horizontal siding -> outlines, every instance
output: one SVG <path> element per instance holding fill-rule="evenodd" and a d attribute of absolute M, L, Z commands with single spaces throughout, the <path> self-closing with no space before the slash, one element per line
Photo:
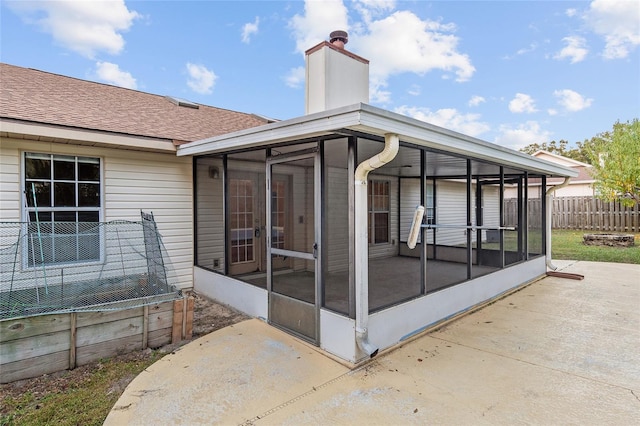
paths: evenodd
<path fill-rule="evenodd" d="M 20 221 L 20 214 L 19 210 L 21 205 L 20 186 L 19 179 L 20 153 L 18 149 L 18 145 L 12 139 L 0 138 L 0 221 Z"/>
<path fill-rule="evenodd" d="M 421 204 L 420 187 L 420 178 L 405 178 L 400 180 L 400 241 L 407 242 L 416 207 Z M 418 242 L 422 241 L 419 234 Z"/>
<path fill-rule="evenodd" d="M 348 170 L 334 167 L 328 167 L 326 171 L 327 199 L 328 206 L 326 210 L 327 218 L 327 237 L 326 242 L 327 246 L 328 266 L 328 271 L 331 273 L 343 271 L 347 271 L 349 267 L 349 203 L 348 194 L 349 190 L 348 179 Z"/>
<path fill-rule="evenodd" d="M 440 225 L 448 225 L 465 226 L 467 221 L 466 218 L 466 184 L 462 182 L 444 181 L 436 181 L 436 223 Z M 466 243 L 466 230 L 463 228 L 450 229 L 442 228 L 436 230 L 436 243 L 440 245 L 458 245 Z"/>
<path fill-rule="evenodd" d="M 121 220 L 140 221 L 140 211 L 153 212 L 168 258 L 164 260 L 176 274 L 176 285 L 182 288 L 192 288 L 193 242 L 193 225 L 192 212 L 193 204 L 192 161 L 191 157 L 178 157 L 174 154 L 133 151 L 3 138 L 0 150 L 2 170 L 0 174 L 0 221 L 21 221 L 20 182 L 20 156 L 22 151 L 29 151 L 46 153 L 101 157 L 103 166 L 103 221 Z"/>
<path fill-rule="evenodd" d="M 222 271 L 226 262 L 225 257 L 224 239 L 223 182 L 221 178 L 215 179 L 209 178 L 209 167 L 217 167 L 220 173 L 223 169 L 223 162 L 218 159 L 199 159 L 197 164 L 196 179 L 199 184 L 196 196 L 197 216 L 197 228 L 195 237 L 197 238 L 197 259 L 196 264 L 208 268 L 214 269 L 214 260 L 219 261 L 217 270 Z"/>
<path fill-rule="evenodd" d="M 107 220 L 123 219 L 140 220 L 140 210 L 152 212 L 169 258 L 168 263 L 176 276 L 177 284 L 180 288 L 192 288 L 193 244 L 193 190 L 191 157 L 179 158 L 172 154 L 143 153 L 115 151 L 104 159 L 105 186 L 105 215 Z M 130 182 L 136 182 L 135 186 L 131 187 Z M 118 212 L 117 218 L 111 211 Z"/>

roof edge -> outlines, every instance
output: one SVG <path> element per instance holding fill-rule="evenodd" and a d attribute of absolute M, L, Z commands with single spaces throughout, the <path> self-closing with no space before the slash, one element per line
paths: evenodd
<path fill-rule="evenodd" d="M 120 133 L 71 127 L 12 119 L 0 117 L 0 132 L 10 138 L 14 135 L 24 135 L 30 139 L 39 138 L 49 138 L 56 142 L 83 145 L 88 145 L 134 150 L 176 153 L 176 147 L 171 139 L 162 139 L 124 134 Z"/>

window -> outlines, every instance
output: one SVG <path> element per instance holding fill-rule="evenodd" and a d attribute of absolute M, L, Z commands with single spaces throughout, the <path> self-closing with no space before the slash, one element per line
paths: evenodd
<path fill-rule="evenodd" d="M 100 239 L 99 226 L 101 211 L 101 174 L 100 159 L 95 158 L 33 153 L 24 153 L 24 190 L 25 220 L 28 224 L 28 245 L 26 257 L 28 266 L 52 265 L 100 260 Z"/>
<path fill-rule="evenodd" d="M 370 244 L 389 243 L 389 231 L 390 227 L 389 223 L 390 215 L 390 186 L 389 181 L 370 180 L 368 186 L 368 231 L 369 236 L 368 240 Z"/>

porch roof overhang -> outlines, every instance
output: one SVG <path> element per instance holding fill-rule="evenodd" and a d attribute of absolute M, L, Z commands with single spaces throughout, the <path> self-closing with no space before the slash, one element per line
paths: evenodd
<path fill-rule="evenodd" d="M 488 142 L 396 113 L 361 103 L 356 104 L 243 130 L 181 145 L 176 152 L 178 156 L 193 156 L 215 154 L 264 147 L 296 141 L 358 134 L 363 137 L 369 136 L 377 140 L 389 132 L 399 135 L 400 141 L 444 152 L 481 160 L 551 176 L 574 177 L 578 175 L 575 170 Z"/>

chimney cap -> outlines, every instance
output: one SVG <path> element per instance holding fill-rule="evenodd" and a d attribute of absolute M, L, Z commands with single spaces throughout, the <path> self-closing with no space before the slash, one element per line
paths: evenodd
<path fill-rule="evenodd" d="M 330 34 L 330 43 L 332 43 L 337 40 L 341 41 L 345 44 L 349 43 L 348 42 L 348 34 L 346 31 L 340 30 L 335 30 L 337 31 L 332 31 Z"/>

